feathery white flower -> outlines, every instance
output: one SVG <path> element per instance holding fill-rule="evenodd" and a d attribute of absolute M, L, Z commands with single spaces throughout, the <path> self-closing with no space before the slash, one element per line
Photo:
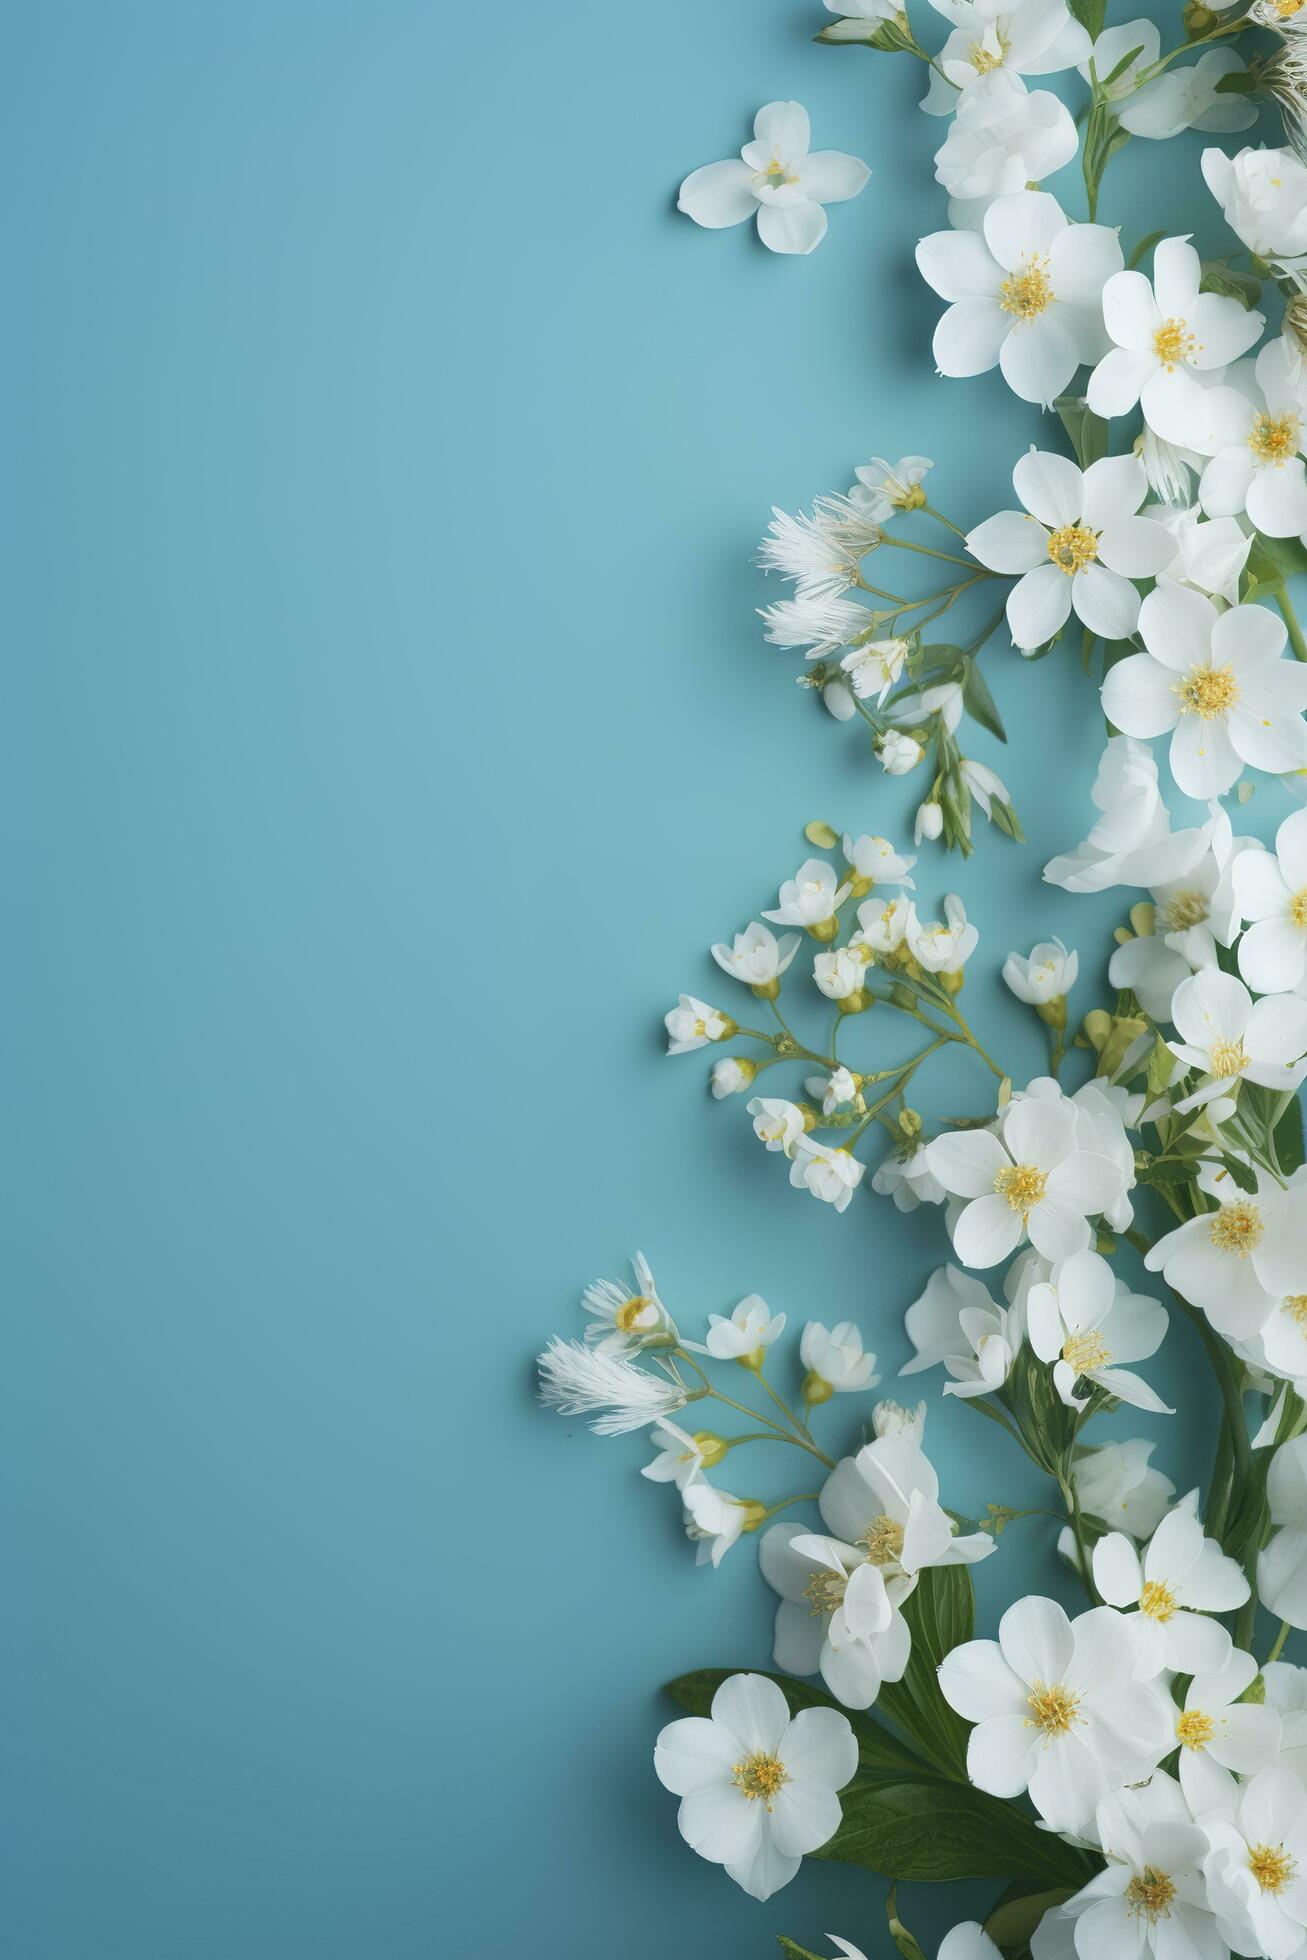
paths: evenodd
<path fill-rule="evenodd" d="M 759 238 L 771 251 L 803 255 L 813 250 L 825 235 L 828 223 L 823 205 L 856 197 L 868 180 L 871 171 L 859 158 L 837 151 L 812 152 L 810 123 L 806 110 L 796 101 L 779 101 L 763 106 L 754 119 L 754 139 L 742 147 L 740 160 L 728 159 L 695 169 L 681 184 L 677 208 L 705 228 L 726 228 L 756 217 Z"/>
<path fill-rule="evenodd" d="M 812 514 L 790 514 L 774 506 L 770 526 L 759 547 L 757 564 L 766 572 L 776 572 L 794 582 L 800 598 L 835 599 L 858 584 L 862 559 L 880 544 L 880 531 L 857 505 L 842 498 L 818 498 Z"/>
<path fill-rule="evenodd" d="M 908 650 L 908 642 L 900 637 L 866 642 L 843 656 L 841 666 L 855 695 L 860 699 L 874 698 L 879 705 L 901 677 Z"/>
<path fill-rule="evenodd" d="M 634 1430 L 677 1412 L 688 1400 L 686 1392 L 678 1383 L 640 1368 L 618 1353 L 555 1337 L 536 1361 L 541 1375 L 540 1400 L 563 1415 L 591 1416 L 591 1426 L 599 1435 L 617 1435 Z"/>
<path fill-rule="evenodd" d="M 845 598 L 805 594 L 757 609 L 765 627 L 764 636 L 769 643 L 787 649 L 804 649 L 807 658 L 813 659 L 832 654 L 844 646 L 857 643 L 873 629 L 874 621 L 869 609 Z"/>

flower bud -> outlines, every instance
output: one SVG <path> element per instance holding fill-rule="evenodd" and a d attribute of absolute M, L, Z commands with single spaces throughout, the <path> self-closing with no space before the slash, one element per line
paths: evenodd
<path fill-rule="evenodd" d="M 1067 1003 L 1065 995 L 1059 995 L 1048 1001 L 1035 1005 L 1036 1016 L 1047 1025 L 1057 1031 L 1064 1031 L 1067 1025 Z"/>
<path fill-rule="evenodd" d="M 858 989 L 853 993 L 837 1000 L 835 1004 L 839 1013 L 843 1015 L 851 1015 L 867 1010 L 872 1004 L 872 998 L 866 989 Z"/>
<path fill-rule="evenodd" d="M 766 1507 L 756 1500 L 740 1500 L 746 1514 L 742 1529 L 744 1533 L 753 1533 L 766 1520 L 767 1514 Z"/>
<path fill-rule="evenodd" d="M 805 1378 L 802 1388 L 802 1397 L 805 1404 L 810 1406 L 823 1403 L 832 1398 L 834 1391 L 831 1384 L 813 1371 L 809 1371 Z"/>
<path fill-rule="evenodd" d="M 1083 1032 L 1090 1046 L 1101 1053 L 1112 1031 L 1113 1018 L 1105 1009 L 1094 1009 L 1084 1016 L 1082 1024 Z"/>
<path fill-rule="evenodd" d="M 711 1073 L 711 1091 L 715 1099 L 722 1099 L 730 1095 L 743 1092 L 749 1088 L 757 1072 L 756 1064 L 752 1060 L 742 1057 L 725 1057 L 714 1063 Z"/>
<path fill-rule="evenodd" d="M 933 841 L 938 839 L 942 833 L 943 825 L 943 813 L 939 803 L 932 799 L 923 802 L 918 808 L 915 825 L 915 837 L 918 842 L 925 840 Z"/>
<path fill-rule="evenodd" d="M 955 996 L 961 992 L 965 982 L 965 974 L 963 968 L 958 968 L 951 971 L 942 972 L 938 977 L 940 983 L 946 992 Z"/>
<path fill-rule="evenodd" d="M 901 1132 L 905 1137 L 914 1138 L 920 1135 L 923 1127 L 923 1120 L 919 1112 L 909 1107 L 905 1107 L 899 1114 L 898 1126 Z"/>

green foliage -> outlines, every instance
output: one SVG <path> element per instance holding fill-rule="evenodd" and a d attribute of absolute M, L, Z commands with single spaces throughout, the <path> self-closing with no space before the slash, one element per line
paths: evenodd
<path fill-rule="evenodd" d="M 1303 1107 L 1295 1096 L 1288 1104 L 1273 1131 L 1276 1156 L 1282 1171 L 1286 1176 L 1302 1166 L 1305 1160 Z"/>
<path fill-rule="evenodd" d="M 821 1960 L 821 1958 L 785 1935 L 777 1935 L 778 1943 L 787 1960 Z"/>
<path fill-rule="evenodd" d="M 913 1934 L 904 1926 L 897 1913 L 897 1886 L 892 1886 L 887 1901 L 887 1917 L 889 1933 L 904 1960 L 927 1960 L 923 1950 Z"/>
<path fill-rule="evenodd" d="M 829 23 L 813 38 L 816 42 L 831 45 L 853 45 L 884 52 L 917 52 L 915 42 L 904 14 L 899 19 L 875 23 L 859 18 L 842 18 Z"/>
<path fill-rule="evenodd" d="M 1005 727 L 976 657 L 966 659 L 962 681 L 962 694 L 963 706 L 972 718 L 1003 742 L 1007 740 Z"/>
<path fill-rule="evenodd" d="M 951 1775 L 965 1777 L 969 1726 L 945 1701 L 936 1676 L 939 1663 L 953 1647 L 971 1639 L 974 1623 L 974 1594 L 969 1568 L 963 1565 L 927 1569 L 903 1609 L 912 1634 L 911 1656 L 902 1681 L 882 1686 L 878 1705 L 906 1732 L 931 1764 Z"/>
<path fill-rule="evenodd" d="M 985 1922 L 985 1932 L 1005 1952 L 1022 1949 L 1027 1946 L 1045 1912 L 1063 1903 L 1072 1893 L 1061 1887 L 1041 1892 L 1024 1891 L 1018 1881 L 1003 1897 Z"/>
<path fill-rule="evenodd" d="M 846 1709 L 822 1689 L 797 1678 L 769 1672 L 767 1676 L 783 1689 L 792 1712 L 811 1707 L 835 1708 L 848 1717 L 858 1742 L 860 1755 L 859 1773 L 899 1776 L 929 1773 L 928 1765 L 915 1752 L 867 1713 Z M 666 1692 L 689 1714 L 708 1717 L 713 1696 L 721 1683 L 740 1670 L 733 1668 L 706 1668 L 692 1671 L 666 1684 Z"/>
<path fill-rule="evenodd" d="M 1219 259 L 1202 261 L 1200 291 L 1235 299 L 1247 310 L 1251 310 L 1261 296 L 1262 282 L 1251 274 L 1236 271 L 1225 261 Z"/>
<path fill-rule="evenodd" d="M 1109 431 L 1107 421 L 1091 412 L 1082 396 L 1058 396 L 1053 405 L 1068 434 L 1079 466 L 1083 469 L 1108 454 Z"/>
<path fill-rule="evenodd" d="M 994 1798 L 962 1782 L 937 1777 L 928 1781 L 856 1784 L 842 1794 L 843 1820 L 838 1833 L 813 1856 L 858 1865 L 900 1880 L 929 1883 L 978 1878 L 1022 1879 L 1046 1886 L 1079 1889 L 1097 1868 L 1090 1858 L 1051 1833 L 1044 1832 L 1015 1804 Z"/>
<path fill-rule="evenodd" d="M 1248 557 L 1245 576 L 1248 582 L 1244 597 L 1252 597 L 1254 592 L 1272 595 L 1283 587 L 1288 578 L 1307 572 L 1307 547 L 1297 538 L 1266 538 L 1259 534 Z"/>
<path fill-rule="evenodd" d="M 1086 30 L 1092 40 L 1096 39 L 1103 29 L 1106 17 L 1106 0 L 1069 0 L 1070 11 L 1074 17 Z"/>

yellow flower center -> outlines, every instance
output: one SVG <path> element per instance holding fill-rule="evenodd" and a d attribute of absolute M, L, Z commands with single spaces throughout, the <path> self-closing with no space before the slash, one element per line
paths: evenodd
<path fill-rule="evenodd" d="M 1022 270 L 1013 273 L 1000 285 L 999 300 L 1001 308 L 1019 320 L 1031 320 L 1041 315 L 1055 298 L 1045 259 L 1035 255 Z"/>
<path fill-rule="evenodd" d="M 868 1561 L 875 1566 L 882 1567 L 895 1563 L 901 1557 L 904 1541 L 904 1527 L 882 1513 L 874 1518 L 866 1531 L 857 1542 L 865 1550 Z"/>
<path fill-rule="evenodd" d="M 627 1299 L 614 1315 L 614 1323 L 616 1328 L 624 1332 L 629 1332 L 637 1328 L 645 1311 L 651 1304 L 647 1296 L 637 1295 Z"/>
<path fill-rule="evenodd" d="M 1132 1878 L 1124 1895 L 1129 1902 L 1132 1917 L 1142 1916 L 1153 1922 L 1160 1918 L 1168 1918 L 1170 1905 L 1176 1894 L 1176 1886 L 1170 1877 L 1151 1866 L 1145 1866 L 1142 1873 Z"/>
<path fill-rule="evenodd" d="M 1305 0 L 1271 0 L 1274 10 L 1281 20 L 1288 20 L 1294 18 L 1302 8 Z"/>
<path fill-rule="evenodd" d="M 981 43 L 973 43 L 969 50 L 969 60 L 977 74 L 984 75 L 992 72 L 1003 65 L 1006 49 L 1002 44 L 997 52 L 986 48 Z"/>
<path fill-rule="evenodd" d="M 848 1580 L 844 1574 L 822 1569 L 815 1572 L 804 1587 L 804 1595 L 809 1601 L 812 1616 L 823 1616 L 833 1613 L 842 1605 Z"/>
<path fill-rule="evenodd" d="M 1307 1294 L 1295 1294 L 1285 1298 L 1282 1303 L 1282 1311 L 1288 1314 L 1300 1327 L 1307 1323 Z"/>
<path fill-rule="evenodd" d="M 766 169 L 758 174 L 763 182 L 771 189 L 791 184 L 796 184 L 800 181 L 798 175 L 788 173 L 786 166 L 779 158 L 775 152 Z"/>
<path fill-rule="evenodd" d="M 1177 1602 L 1171 1590 L 1162 1582 L 1150 1581 L 1145 1584 L 1139 1599 L 1140 1610 L 1146 1616 L 1164 1624 L 1173 1617 L 1177 1609 Z"/>
<path fill-rule="evenodd" d="M 1250 1058 L 1241 1042 L 1223 1039 L 1213 1043 L 1210 1053 L 1211 1073 L 1216 1076 L 1221 1077 L 1240 1075 L 1248 1067 Z"/>
<path fill-rule="evenodd" d="M 773 1800 L 781 1788 L 789 1779 L 785 1766 L 775 1755 L 764 1752 L 757 1752 L 731 1767 L 734 1781 L 749 1801 L 760 1800 L 769 1813 L 773 1807 Z"/>
<path fill-rule="evenodd" d="M 1048 555 L 1051 561 L 1070 577 L 1098 558 L 1098 539 L 1096 534 L 1079 523 L 1065 526 L 1051 533 L 1048 543 Z"/>
<path fill-rule="evenodd" d="M 1205 922 L 1209 915 L 1208 903 L 1203 894 L 1196 891 L 1174 893 L 1166 905 L 1165 918 L 1167 929 L 1173 931 L 1184 931 Z"/>
<path fill-rule="evenodd" d="M 1242 1258 L 1248 1256 L 1260 1242 L 1265 1230 L 1258 1206 L 1244 1201 L 1224 1204 L 1211 1218 L 1209 1229 L 1211 1243 L 1220 1251 L 1233 1253 Z"/>
<path fill-rule="evenodd" d="M 1280 1844 L 1273 1846 L 1264 1844 L 1249 1848 L 1248 1866 L 1262 1891 L 1278 1895 L 1289 1881 L 1295 1869 L 1295 1860 Z"/>
<path fill-rule="evenodd" d="M 1154 335 L 1154 350 L 1158 359 L 1168 371 L 1172 371 L 1177 363 L 1191 360 L 1200 349 L 1195 337 L 1183 319 L 1168 318 Z"/>
<path fill-rule="evenodd" d="M 1110 1365 L 1113 1356 L 1098 1331 L 1092 1330 L 1069 1336 L 1062 1349 L 1062 1357 L 1077 1375 L 1083 1375 L 1094 1369 Z"/>
<path fill-rule="evenodd" d="M 1024 1214 L 1043 1199 L 1047 1182 L 1047 1174 L 1032 1166 L 1010 1165 L 1000 1170 L 995 1177 L 994 1188 L 998 1195 L 1005 1197 L 1011 1208 Z"/>
<path fill-rule="evenodd" d="M 1047 1736 L 1054 1736 L 1068 1732 L 1078 1717 L 1078 1700 L 1064 1684 L 1046 1685 L 1036 1680 L 1027 1698 L 1029 1713 L 1026 1725 L 1034 1726 Z"/>
<path fill-rule="evenodd" d="M 1307 889 L 1303 889 L 1293 895 L 1290 901 L 1288 910 L 1291 922 L 1298 928 L 1307 929 Z"/>
<path fill-rule="evenodd" d="M 1278 417 L 1262 414 L 1256 416 L 1248 440 L 1249 446 L 1259 461 L 1280 466 L 1297 452 L 1301 418 L 1290 411 Z"/>
<path fill-rule="evenodd" d="M 1181 1745 L 1193 1751 L 1200 1750 L 1211 1740 L 1215 1726 L 1211 1717 L 1201 1710 L 1195 1709 L 1182 1714 L 1177 1721 L 1175 1733 Z"/>
<path fill-rule="evenodd" d="M 1239 700 L 1239 689 L 1231 668 L 1194 667 L 1182 683 L 1177 683 L 1173 690 L 1180 697 L 1180 714 L 1196 713 L 1202 720 L 1209 720 L 1225 714 Z"/>

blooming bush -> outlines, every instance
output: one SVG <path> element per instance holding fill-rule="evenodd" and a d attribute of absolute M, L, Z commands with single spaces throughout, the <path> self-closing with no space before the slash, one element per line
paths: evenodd
<path fill-rule="evenodd" d="M 949 32 L 928 50 L 894 0 L 850 0 L 818 37 L 922 61 L 926 113 L 949 120 L 936 162 L 950 224 L 919 243 L 920 273 L 946 304 L 933 340 L 937 369 L 958 379 L 995 368 L 1062 433 L 1010 461 L 1012 490 L 967 528 L 939 508 L 929 458 L 873 459 L 802 515 L 774 511 L 759 563 L 791 588 L 762 611 L 766 641 L 805 655 L 803 679 L 839 723 L 857 723 L 886 774 L 923 773 L 912 840 L 806 825 L 807 856 L 739 933 L 712 946 L 724 996 L 682 995 L 665 1017 L 669 1053 L 709 1051 L 712 1097 L 733 1100 L 795 1191 L 845 1215 L 876 1201 L 937 1209 L 944 1258 L 905 1315 L 909 1375 L 931 1372 L 1042 1475 L 1083 1610 L 1020 1596 L 977 1638 L 971 1574 L 1019 1513 L 942 1488 L 925 1446 L 926 1405 L 874 1400 L 879 1364 L 855 1322 L 807 1322 L 796 1343 L 802 1388 L 787 1399 L 774 1362 L 794 1337 L 757 1294 L 690 1334 L 660 1297 L 649 1263 L 587 1289 L 584 1339 L 554 1339 L 539 1360 L 544 1401 L 608 1434 L 649 1431 L 648 1479 L 674 1489 L 698 1560 L 717 1566 L 748 1537 L 776 1599 L 773 1676 L 705 1669 L 668 1684 L 683 1713 L 661 1731 L 653 1759 L 689 1845 L 761 1900 L 779 1890 L 812 1851 L 900 1880 L 1001 1879 L 993 1913 L 947 1935 L 940 1960 L 1307 1955 L 1307 1671 L 1283 1657 L 1291 1628 L 1307 1629 L 1307 1177 L 1298 1089 L 1307 1076 L 1307 809 L 1285 812 L 1271 849 L 1236 828 L 1254 782 L 1293 787 L 1307 771 L 1307 652 L 1288 586 L 1307 561 L 1307 137 L 1307 5 L 1277 0 L 1216 12 L 1189 0 L 1184 43 L 1165 51 L 1152 21 L 1106 25 L 1099 0 L 937 0 Z M 1057 939 L 1005 953 L 1003 980 L 1046 1031 L 1047 1071 L 1021 1082 L 980 1042 L 961 1001 L 982 938 L 958 893 L 931 918 L 915 879 L 924 846 L 971 850 L 974 809 L 1018 843 L 1022 831 L 1005 782 L 963 748 L 963 725 L 1004 739 L 981 656 L 1005 627 L 1015 665 L 1070 644 L 1108 724 L 1085 837 L 1074 824 L 1043 876 L 1068 892 L 1123 891 L 1121 926 L 1086 970 L 1097 995 L 1071 1013 L 1082 962 Z M 866 168 L 838 152 L 813 153 L 798 104 L 769 104 L 741 156 L 688 177 L 680 208 L 713 228 L 754 216 L 773 250 L 809 251 L 825 232 L 824 205 L 860 190 Z M 1201 174 L 1232 235 L 1228 258 L 1204 262 L 1185 237 L 1126 235 L 1099 217 L 1105 171 L 1125 142 L 1249 128 L 1261 97 L 1284 109 L 1286 146 L 1205 150 Z M 1145 1441 L 1100 1441 L 1089 1426 L 1120 1407 L 1170 1413 L 1168 1329 L 1177 1314 L 1195 1327 L 1222 1411 L 1205 1486 L 1179 1495 Z M 764 1442 L 808 1467 L 800 1493 L 764 1504 L 743 1466 Z M 940 1115 L 929 1085 L 941 1058 L 992 1098 L 979 1118 Z M 965 645 L 939 637 L 963 595 L 989 590 L 993 616 Z M 1085 220 L 1036 186 L 1079 152 Z M 1032 79 L 1074 70 L 1086 85 L 1079 119 Z M 938 578 L 926 596 L 905 597 L 891 568 L 906 552 Z M 899 1953 L 924 1959 L 890 1892 L 888 1932 Z M 1177 824 L 1168 785 L 1206 808 Z"/>

